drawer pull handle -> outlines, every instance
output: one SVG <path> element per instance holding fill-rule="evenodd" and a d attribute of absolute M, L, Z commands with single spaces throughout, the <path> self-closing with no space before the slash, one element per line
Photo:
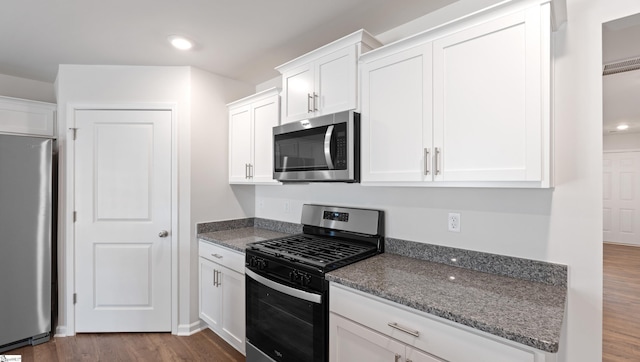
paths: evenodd
<path fill-rule="evenodd" d="M 212 256 L 216 258 L 221 259 L 223 258 L 223 256 L 218 254 L 211 254 Z"/>
<path fill-rule="evenodd" d="M 395 362 L 399 362 L 400 361 L 402 356 L 399 354 L 395 354 Z"/>
<path fill-rule="evenodd" d="M 405 327 L 401 326 L 394 322 L 391 322 L 387 324 L 390 327 L 401 331 L 416 337 L 419 337 L 419 331 L 409 329 Z"/>

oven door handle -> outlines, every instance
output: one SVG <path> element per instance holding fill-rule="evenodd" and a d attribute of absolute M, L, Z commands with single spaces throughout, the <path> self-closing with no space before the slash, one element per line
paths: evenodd
<path fill-rule="evenodd" d="M 324 143 L 324 150 L 325 160 L 327 164 L 329 170 L 333 170 L 334 166 L 333 161 L 331 155 L 331 144 L 332 136 L 334 128 L 334 125 L 330 125 L 327 129 L 325 134 Z"/>
<path fill-rule="evenodd" d="M 318 304 L 322 304 L 322 295 L 308 292 L 286 286 L 268 279 L 259 275 L 247 268 L 245 271 L 246 275 L 251 278 L 257 282 L 277 291 L 288 295 L 294 297 Z"/>

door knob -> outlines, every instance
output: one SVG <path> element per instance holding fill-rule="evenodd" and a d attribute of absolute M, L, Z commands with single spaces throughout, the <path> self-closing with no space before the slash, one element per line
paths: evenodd
<path fill-rule="evenodd" d="M 169 232 L 165 230 L 161 231 L 158 235 L 159 237 L 164 238 L 168 236 L 169 234 Z"/>

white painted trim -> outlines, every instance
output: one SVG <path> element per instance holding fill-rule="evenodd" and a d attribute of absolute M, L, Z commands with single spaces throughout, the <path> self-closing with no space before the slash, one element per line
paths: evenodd
<path fill-rule="evenodd" d="M 62 325 L 63 326 L 57 326 L 55 332 L 54 337 L 67 337 L 67 331 L 66 326 Z"/>
<path fill-rule="evenodd" d="M 205 323 L 198 319 L 199 320 L 190 324 L 185 324 L 178 326 L 178 331 L 176 334 L 179 336 L 189 336 L 199 332 L 207 328 L 209 327 L 205 324 Z"/>
<path fill-rule="evenodd" d="M 75 144 L 69 141 L 69 128 L 75 128 L 75 110 L 171 110 L 172 134 L 171 146 L 172 150 L 171 180 L 172 204 L 172 241 L 171 250 L 172 254 L 171 269 L 171 296 L 172 300 L 171 313 L 171 334 L 178 334 L 179 330 L 178 325 L 178 252 L 179 248 L 178 197 L 178 132 L 179 128 L 177 103 L 171 102 L 93 103 L 77 103 L 69 102 L 66 106 L 66 122 L 59 127 L 66 127 L 64 141 L 60 146 L 66 154 L 65 161 L 66 165 L 66 183 L 63 191 L 65 204 L 65 208 L 62 220 L 64 224 L 64 238 L 60 238 L 63 243 L 61 248 L 64 252 L 65 258 L 63 265 L 64 272 L 60 274 L 64 277 L 64 296 L 59 297 L 60 308 L 65 308 L 66 326 L 57 328 L 55 332 L 68 336 L 75 336 L 75 307 L 73 303 L 73 295 L 75 291 L 75 240 L 73 220 L 73 211 L 75 203 L 75 187 L 74 182 L 75 166 L 74 162 L 75 156 Z"/>
<path fill-rule="evenodd" d="M 603 153 L 625 153 L 636 152 L 640 152 L 640 149 L 614 149 L 612 150 L 603 150 Z"/>

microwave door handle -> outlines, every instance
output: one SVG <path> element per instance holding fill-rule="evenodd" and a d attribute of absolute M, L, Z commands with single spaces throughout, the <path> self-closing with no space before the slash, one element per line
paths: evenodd
<path fill-rule="evenodd" d="M 330 125 L 327 129 L 326 134 L 325 132 L 324 146 L 324 150 L 325 158 L 327 165 L 330 170 L 334 169 L 334 166 L 333 161 L 331 157 L 331 141 L 334 128 L 334 125 Z"/>

